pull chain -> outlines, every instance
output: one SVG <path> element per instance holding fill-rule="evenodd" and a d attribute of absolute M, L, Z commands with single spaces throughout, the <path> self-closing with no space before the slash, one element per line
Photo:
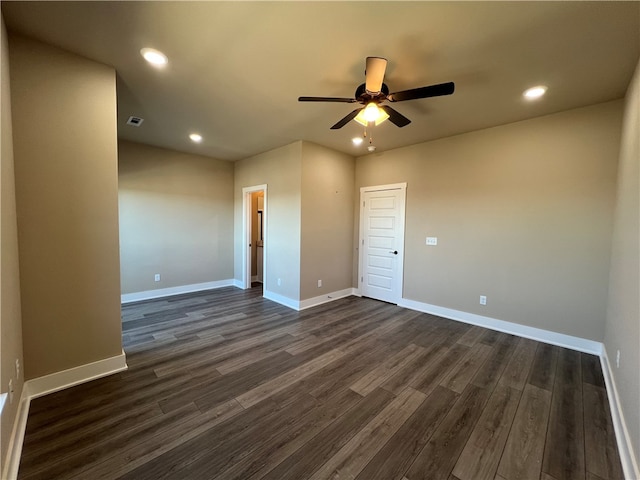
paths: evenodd
<path fill-rule="evenodd" d="M 369 137 L 369 145 L 367 148 L 368 151 L 371 152 L 375 151 L 376 149 L 375 145 L 373 145 L 373 137 L 371 134 Z M 364 132 L 363 136 L 366 140 L 367 136 L 367 126 L 364 127 Z"/>

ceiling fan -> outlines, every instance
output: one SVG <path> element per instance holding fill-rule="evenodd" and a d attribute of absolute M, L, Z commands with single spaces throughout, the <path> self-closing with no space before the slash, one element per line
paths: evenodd
<path fill-rule="evenodd" d="M 351 103 L 361 103 L 363 106 L 351 112 L 330 128 L 339 129 L 353 119 L 366 126 L 372 121 L 377 125 L 387 119 L 397 126 L 402 128 L 412 122 L 389 105 L 381 105 L 383 101 L 396 102 L 440 96 L 453 94 L 455 87 L 453 82 L 432 85 L 390 93 L 388 87 L 383 81 L 387 63 L 386 58 L 376 57 L 366 57 L 365 83 L 357 87 L 354 98 L 328 97 L 316 97 L 302 96 L 297 99 L 301 102 L 328 102 Z"/>

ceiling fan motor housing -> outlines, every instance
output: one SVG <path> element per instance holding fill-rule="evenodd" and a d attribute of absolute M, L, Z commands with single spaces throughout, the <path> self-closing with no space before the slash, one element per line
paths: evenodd
<path fill-rule="evenodd" d="M 387 85 L 383 83 L 381 88 L 381 92 L 374 95 L 371 94 L 366 91 L 366 85 L 363 83 L 357 88 L 354 96 L 359 102 L 365 104 L 371 101 L 376 101 L 378 103 L 384 100 L 389 93 L 389 89 Z"/>

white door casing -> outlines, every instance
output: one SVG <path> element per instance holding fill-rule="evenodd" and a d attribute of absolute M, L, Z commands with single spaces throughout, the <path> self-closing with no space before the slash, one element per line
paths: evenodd
<path fill-rule="evenodd" d="M 406 199 L 406 183 L 399 184 L 363 187 L 360 190 L 359 283 L 360 295 L 392 303 L 398 304 L 402 297 L 404 248 L 405 205 Z"/>
<path fill-rule="evenodd" d="M 251 194 L 260 191 L 264 191 L 263 220 L 263 233 L 264 237 L 263 244 L 263 282 L 266 283 L 267 275 L 266 268 L 268 251 L 267 206 L 267 184 L 242 188 L 243 201 L 243 205 L 242 262 L 242 287 L 245 289 L 251 288 Z"/>

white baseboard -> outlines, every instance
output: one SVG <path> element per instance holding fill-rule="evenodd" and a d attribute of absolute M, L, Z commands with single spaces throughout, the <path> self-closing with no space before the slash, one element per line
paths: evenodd
<path fill-rule="evenodd" d="M 25 382 L 25 389 L 29 398 L 34 399 L 44 395 L 68 388 L 73 386 L 116 373 L 127 369 L 126 358 L 124 351 L 119 355 L 55 373 L 36 378 Z"/>
<path fill-rule="evenodd" d="M 354 294 L 354 288 L 348 288 L 342 290 L 333 292 L 301 301 L 295 300 L 273 292 L 266 290 L 263 291 L 263 297 L 288 307 L 297 311 L 299 311 L 349 296 Z"/>
<path fill-rule="evenodd" d="M 608 358 L 606 348 L 603 346 L 601 358 L 601 362 L 610 408 L 613 423 L 624 475 L 624 479 L 640 479 L 640 469 L 634 453 L 630 435 L 627 429 L 618 393 L 612 368 Z"/>
<path fill-rule="evenodd" d="M 20 402 L 16 416 L 1 478 L 5 480 L 12 480 L 17 478 L 18 471 L 26 427 L 29 407 L 31 400 L 47 394 L 119 372 L 127 369 L 126 358 L 124 351 L 119 355 L 51 374 L 26 381 L 23 386 Z"/>
<path fill-rule="evenodd" d="M 299 310 L 299 301 L 290 298 L 276 293 L 265 289 L 263 291 L 263 297 L 267 299 L 275 302 L 295 310 Z"/>
<path fill-rule="evenodd" d="M 23 388 L 10 439 L 6 456 L 4 460 L 4 465 L 1 478 L 4 480 L 13 480 L 17 479 L 22 449 L 27 422 L 30 400 L 26 393 L 26 382 Z"/>
<path fill-rule="evenodd" d="M 510 322 L 452 309 L 401 298 L 398 306 L 407 308 L 462 322 L 527 338 L 550 344 L 600 356 L 602 352 L 602 343 L 595 341 Z"/>
<path fill-rule="evenodd" d="M 243 289 L 244 287 L 244 285 L 242 281 L 237 279 L 232 279 L 232 286 L 236 287 L 237 288 Z"/>
<path fill-rule="evenodd" d="M 196 292 L 206 290 L 231 286 L 240 286 L 235 279 L 227 279 L 225 280 L 221 280 L 181 286 L 171 287 L 139 292 L 130 293 L 121 295 L 121 303 L 125 304 L 145 300 L 164 297 L 173 295 Z"/>
<path fill-rule="evenodd" d="M 326 294 L 303 300 L 298 303 L 298 310 L 302 310 L 326 303 L 334 301 L 338 299 L 353 295 L 353 288 L 349 288 L 334 292 Z"/>

